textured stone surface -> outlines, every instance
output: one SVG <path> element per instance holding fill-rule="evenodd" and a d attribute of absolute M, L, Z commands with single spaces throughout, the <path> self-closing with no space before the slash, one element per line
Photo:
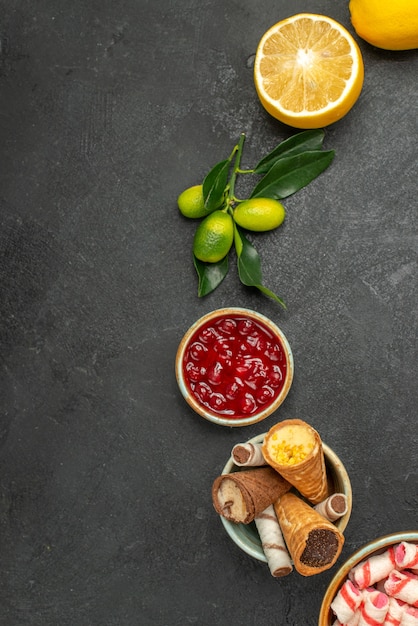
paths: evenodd
<path fill-rule="evenodd" d="M 235 444 L 266 430 L 278 419 L 298 417 L 310 422 L 342 459 L 351 476 L 354 504 L 342 558 L 376 536 L 417 526 L 417 184 L 418 52 L 388 53 L 360 42 L 367 70 L 361 98 L 347 117 L 327 130 L 324 147 L 336 149 L 336 159 L 324 175 L 286 201 L 288 217 L 279 231 L 254 238 L 262 259 L 265 283 L 287 300 L 287 313 L 269 300 L 239 285 L 233 262 L 230 273 L 216 293 L 199 301 L 190 247 L 195 226 L 179 216 L 175 198 L 185 187 L 200 182 L 211 165 L 228 155 L 242 131 L 247 134 L 243 165 L 250 166 L 293 131 L 270 118 L 259 105 L 252 82 L 252 59 L 259 39 L 266 29 L 281 18 L 303 10 L 328 14 L 351 29 L 347 2 L 179 0 L 71 0 L 0 0 L 0 410 L 0 623 L 9 626 L 56 626 L 315 625 L 324 591 L 335 569 L 313 578 L 272 579 L 265 565 L 244 554 L 229 540 L 212 506 L 209 489 Z M 173 371 L 176 348 L 187 327 L 204 313 L 225 305 L 252 307 L 273 319 L 287 335 L 295 354 L 295 381 L 284 406 L 261 425 L 239 430 L 217 427 L 195 416 L 180 396 Z"/>

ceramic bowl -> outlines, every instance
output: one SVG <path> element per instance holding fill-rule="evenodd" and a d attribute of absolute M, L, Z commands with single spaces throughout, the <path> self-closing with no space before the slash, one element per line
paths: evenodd
<path fill-rule="evenodd" d="M 378 538 L 364 545 L 355 552 L 339 569 L 331 581 L 324 596 L 320 611 L 318 626 L 330 626 L 336 621 L 330 606 L 339 589 L 346 579 L 348 574 L 352 568 L 362 561 L 372 556 L 383 552 L 390 547 L 400 543 L 404 541 L 412 543 L 418 543 L 418 531 L 403 531 Z"/>
<path fill-rule="evenodd" d="M 293 355 L 289 344 L 283 333 L 271 320 L 259 313 L 245 308 L 231 307 L 216 310 L 202 317 L 191 326 L 182 339 L 177 350 L 175 365 L 176 378 L 182 395 L 196 413 L 215 424 L 233 427 L 251 425 L 268 417 L 282 404 L 291 387 L 294 371 Z"/>
<path fill-rule="evenodd" d="M 352 494 L 351 483 L 347 472 L 342 462 L 332 449 L 323 443 L 323 447 L 329 482 L 331 491 L 345 494 L 347 498 L 347 513 L 335 522 L 335 526 L 342 532 L 345 530 L 350 518 L 352 506 Z M 254 522 L 247 524 L 236 524 L 232 523 L 220 516 L 221 521 L 226 531 L 230 537 L 236 544 L 240 548 L 249 555 L 263 562 L 267 562 L 256 527 Z M 221 474 L 228 474 L 232 472 L 241 470 L 230 457 Z M 262 443 L 266 434 L 267 433 L 263 433 L 249 440 L 249 442 L 256 443 Z"/>

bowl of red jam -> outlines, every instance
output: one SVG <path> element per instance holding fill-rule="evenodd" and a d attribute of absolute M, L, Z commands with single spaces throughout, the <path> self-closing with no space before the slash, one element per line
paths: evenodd
<path fill-rule="evenodd" d="M 257 312 L 245 308 L 231 307 L 216 310 L 203 316 L 190 327 L 179 344 L 175 363 L 176 377 L 182 395 L 195 412 L 214 423 L 232 427 L 249 425 L 259 422 L 273 413 L 283 402 L 291 387 L 294 371 L 293 354 L 284 333 L 267 317 Z"/>

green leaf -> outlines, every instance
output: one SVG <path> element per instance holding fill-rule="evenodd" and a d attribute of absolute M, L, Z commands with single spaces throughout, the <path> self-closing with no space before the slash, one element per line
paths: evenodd
<path fill-rule="evenodd" d="M 226 187 L 228 180 L 228 175 L 230 164 L 230 159 L 226 159 L 216 164 L 206 176 L 203 182 L 203 192 L 205 207 L 209 210 L 215 210 L 222 204 Z"/>
<path fill-rule="evenodd" d="M 276 301 L 286 310 L 286 304 L 282 299 L 262 284 L 262 278 L 261 261 L 257 251 L 237 226 L 235 226 L 235 243 L 238 259 L 238 269 L 239 277 L 242 283 L 247 286 L 256 288 L 269 297 Z"/>
<path fill-rule="evenodd" d="M 229 267 L 228 260 L 228 256 L 216 263 L 205 263 L 201 261 L 193 254 L 195 268 L 199 277 L 198 290 L 198 296 L 203 297 L 215 290 L 223 280 L 228 272 Z"/>
<path fill-rule="evenodd" d="M 251 194 L 251 198 L 258 197 L 271 198 L 279 200 L 288 197 L 304 187 L 313 180 L 329 166 L 333 159 L 335 153 L 333 150 L 327 151 L 315 150 L 306 152 L 293 156 L 284 158 L 277 161 L 255 187 Z"/>
<path fill-rule="evenodd" d="M 321 150 L 325 134 L 323 130 L 311 130 L 303 131 L 292 136 L 282 142 L 271 152 L 261 159 L 254 169 L 254 174 L 264 174 L 272 167 L 277 160 L 288 157 L 308 151 Z"/>

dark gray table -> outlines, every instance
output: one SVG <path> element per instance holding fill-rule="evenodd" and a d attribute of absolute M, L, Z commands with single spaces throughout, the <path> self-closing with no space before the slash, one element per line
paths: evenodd
<path fill-rule="evenodd" d="M 360 40 L 366 68 L 363 93 L 350 115 L 326 130 L 325 147 L 337 150 L 334 163 L 322 176 L 286 201 L 288 217 L 280 231 L 256 236 L 266 284 L 286 299 L 287 312 L 266 298 L 240 285 L 234 265 L 219 290 L 200 300 L 190 251 L 195 225 L 180 216 L 175 198 L 187 186 L 199 183 L 211 165 L 227 156 L 243 131 L 247 136 L 243 165 L 252 166 L 269 149 L 294 132 L 265 114 L 254 91 L 251 61 L 261 35 L 279 19 L 304 10 L 331 15 L 351 30 L 347 1 L 252 1 L 84 0 L 0 0 L 0 278 L 1 284 L 0 421 L 0 624 L 7 626 L 316 625 L 322 595 L 336 569 L 306 580 L 297 574 L 273 580 L 265 566 L 241 552 L 229 539 L 211 505 L 210 488 L 236 442 L 265 431 L 279 419 L 298 417 L 310 422 L 342 459 L 351 476 L 354 504 L 341 561 L 363 543 L 390 532 L 417 528 L 417 148 L 418 52 L 393 53 L 376 50 Z M 292 345 L 296 368 L 294 384 L 284 405 L 261 425 L 240 429 L 220 428 L 194 415 L 178 392 L 174 375 L 174 357 L 179 341 L 189 325 L 206 312 L 227 305 L 244 306 L 263 312 L 281 327 Z"/>

